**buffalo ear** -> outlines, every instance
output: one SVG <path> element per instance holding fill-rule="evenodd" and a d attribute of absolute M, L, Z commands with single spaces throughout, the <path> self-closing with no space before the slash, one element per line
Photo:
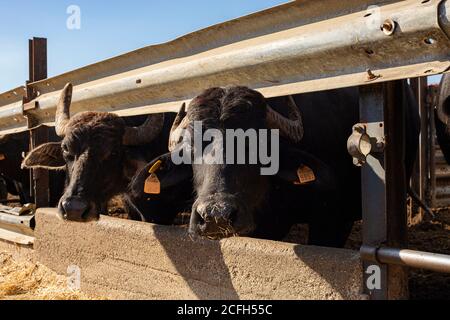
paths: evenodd
<path fill-rule="evenodd" d="M 299 179 L 297 171 L 300 167 L 305 166 L 309 168 L 314 174 L 315 181 L 304 185 L 320 189 L 321 190 L 331 190 L 335 188 L 337 181 L 332 169 L 326 164 L 317 158 L 310 154 L 301 150 L 294 148 L 288 148 L 290 149 L 281 152 L 280 157 L 280 169 L 277 175 L 277 178 L 288 183 L 295 184 Z"/>
<path fill-rule="evenodd" d="M 151 162 L 146 166 L 144 170 L 145 176 L 149 176 L 149 169 L 159 160 L 163 163 L 156 173 L 160 181 L 161 187 L 161 191 L 175 186 L 180 184 L 185 181 L 192 178 L 193 174 L 191 165 L 185 164 L 175 165 L 172 160 L 171 153 L 168 153 L 163 155 Z"/>
<path fill-rule="evenodd" d="M 60 170 L 65 170 L 65 160 L 64 160 L 60 141 L 56 143 L 47 143 L 40 146 L 33 150 L 26 156 L 21 165 L 22 169 L 35 169 Z"/>
<path fill-rule="evenodd" d="M 137 172 L 130 183 L 129 188 L 131 198 L 137 199 L 143 196 L 145 181 L 150 175 L 149 171 L 159 159 L 162 163 L 161 167 L 155 172 L 160 182 L 161 193 L 170 188 L 178 185 L 187 180 L 192 178 L 192 166 L 184 164 L 176 165 L 172 162 L 170 152 L 157 158 L 149 163 L 143 168 Z"/>
<path fill-rule="evenodd" d="M 171 154 L 167 154 L 164 158 L 162 171 L 161 174 L 161 187 L 164 189 L 170 188 L 180 184 L 187 180 L 192 179 L 193 176 L 192 165 L 188 164 L 184 164 L 176 165 L 172 162 Z"/>

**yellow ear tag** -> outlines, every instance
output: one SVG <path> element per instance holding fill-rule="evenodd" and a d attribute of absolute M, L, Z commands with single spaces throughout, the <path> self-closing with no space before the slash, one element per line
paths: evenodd
<path fill-rule="evenodd" d="M 156 173 L 160 168 L 162 166 L 162 162 L 163 161 L 159 160 L 149 169 L 150 176 L 146 179 L 144 187 L 144 192 L 147 194 L 160 194 L 161 192 L 160 182 L 156 174 Z"/>
<path fill-rule="evenodd" d="M 294 184 L 299 185 L 307 184 L 315 181 L 316 179 L 315 175 L 312 169 L 306 166 L 300 166 L 297 171 L 297 175 L 299 179 L 299 182 L 295 182 Z"/>
<path fill-rule="evenodd" d="M 0 153 L 0 161 L 7 159 L 6 158 L 6 156 L 5 155 Z"/>

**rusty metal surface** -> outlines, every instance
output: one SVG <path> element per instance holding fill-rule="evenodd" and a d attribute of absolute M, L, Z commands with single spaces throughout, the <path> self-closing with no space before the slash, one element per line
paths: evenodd
<path fill-rule="evenodd" d="M 22 108 L 23 98 L 26 94 L 26 88 L 23 86 L 21 86 L 0 94 L 0 137 L 6 133 L 13 133 L 22 131 L 26 129 L 27 123 L 26 118 L 22 116 Z"/>
<path fill-rule="evenodd" d="M 33 83 L 29 86 L 38 93 L 39 108 L 28 112 L 41 124 L 51 124 L 60 89 L 69 81 L 75 84 L 72 109 L 74 113 L 88 110 L 111 111 L 123 116 L 158 112 L 177 111 L 183 101 L 188 101 L 206 87 L 236 84 L 246 85 L 258 90 L 268 97 L 375 83 L 384 81 L 442 73 L 450 68 L 450 23 L 450 1 L 432 0 L 425 3 L 419 1 L 303 0 L 289 3 L 201 30 L 187 35 L 168 43 L 144 48 L 46 80 Z M 0 106 L 0 110 L 8 110 L 0 114 L 1 134 L 24 129 L 24 121 L 18 122 L 12 119 L 21 117 L 22 110 L 17 103 Z M 388 35 L 379 28 L 387 18 L 395 21 L 396 27 L 392 35 Z M 379 4 L 380 11 L 368 11 L 367 6 Z"/>
<path fill-rule="evenodd" d="M 47 78 L 47 39 L 43 38 L 34 38 L 29 40 L 29 82 L 34 82 L 43 80 Z M 34 202 L 38 208 L 41 207 L 46 207 L 50 205 L 49 171 L 44 169 L 35 169 L 31 171 L 31 193 L 34 198 Z M 45 143 L 49 142 L 49 134 L 48 127 L 44 126 L 41 126 L 30 131 L 30 148 L 33 149 Z M 34 127 L 40 123 L 37 121 L 29 113 L 38 107 L 38 102 L 34 100 L 28 103 L 24 103 L 23 108 L 23 112 L 27 115 L 28 121 L 28 127 Z M 33 99 L 38 95 L 35 87 L 28 87 L 27 97 L 26 101 Z"/>

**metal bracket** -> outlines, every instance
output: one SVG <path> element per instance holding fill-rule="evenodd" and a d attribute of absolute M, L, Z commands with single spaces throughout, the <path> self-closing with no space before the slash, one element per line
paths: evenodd
<path fill-rule="evenodd" d="M 353 162 L 355 166 L 361 167 L 367 163 L 367 158 L 370 154 L 379 153 L 383 153 L 385 147 L 384 122 L 373 122 L 375 123 L 356 124 L 353 128 L 353 132 L 348 140 L 347 147 L 349 153 L 353 158 Z"/>
<path fill-rule="evenodd" d="M 30 101 L 32 102 L 24 103 L 23 106 L 23 111 L 24 115 L 27 111 L 38 109 L 39 104 L 38 101 Z"/>
<path fill-rule="evenodd" d="M 34 100 L 30 100 L 27 96 L 23 98 L 22 109 L 22 115 L 27 119 L 28 129 L 31 129 L 36 127 L 39 126 L 39 122 L 33 115 L 30 111 L 36 110 L 40 107 L 38 101 Z"/>
<path fill-rule="evenodd" d="M 379 261 L 378 256 L 379 247 L 364 245 L 360 248 L 360 251 L 361 259 L 365 261 L 369 261 L 374 262 L 379 264 L 383 264 Z"/>
<path fill-rule="evenodd" d="M 27 125 L 28 129 L 31 129 L 39 125 L 38 119 L 37 121 L 30 111 L 36 110 L 39 108 L 39 104 L 37 100 L 34 99 L 36 99 L 38 95 L 34 89 L 29 85 L 31 81 L 27 81 L 25 86 L 26 90 L 26 96 L 23 97 L 22 102 L 22 116 L 24 116 L 27 120 Z"/>

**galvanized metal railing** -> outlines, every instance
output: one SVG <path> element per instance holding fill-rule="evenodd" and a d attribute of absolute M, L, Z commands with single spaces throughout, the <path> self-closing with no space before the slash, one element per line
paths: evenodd
<path fill-rule="evenodd" d="M 369 157 L 367 164 L 362 170 L 364 223 L 362 257 L 365 261 L 365 267 L 375 263 L 381 266 L 383 289 L 367 291 L 372 298 L 381 299 L 403 297 L 406 273 L 393 265 L 424 267 L 431 265 L 435 270 L 448 271 L 449 257 L 389 248 L 405 246 L 406 221 L 403 217 L 405 188 L 401 163 L 404 140 L 400 86 L 395 80 L 427 76 L 450 71 L 450 0 L 345 0 L 299 0 L 195 32 L 168 43 L 145 48 L 51 78 L 31 83 L 0 95 L 0 135 L 16 132 L 53 123 L 55 110 L 60 91 L 67 82 L 75 84 L 71 110 L 75 113 L 90 110 L 117 112 L 120 116 L 176 111 L 185 102 L 207 87 L 243 84 L 260 91 L 267 97 L 278 96 L 355 86 L 366 86 L 361 91 L 361 119 L 372 134 L 389 137 L 385 152 Z"/>
<path fill-rule="evenodd" d="M 289 3 L 192 33 L 168 43 L 144 48 L 52 78 L 29 84 L 29 88 L 37 93 L 37 98 L 24 106 L 22 102 L 24 87 L 0 95 L 0 135 L 27 129 L 26 113 L 32 127 L 42 124 L 52 124 L 59 91 L 69 80 L 75 85 L 72 109 L 74 113 L 91 109 L 115 112 L 123 116 L 178 110 L 182 102 L 190 99 L 206 87 L 236 84 L 245 84 L 260 91 L 267 97 L 353 86 L 442 73 L 450 68 L 449 38 L 450 32 L 450 1 L 432 0 L 428 1 L 412 0 L 405 1 L 359 0 L 336 1 L 332 0 L 302 0 Z"/>

